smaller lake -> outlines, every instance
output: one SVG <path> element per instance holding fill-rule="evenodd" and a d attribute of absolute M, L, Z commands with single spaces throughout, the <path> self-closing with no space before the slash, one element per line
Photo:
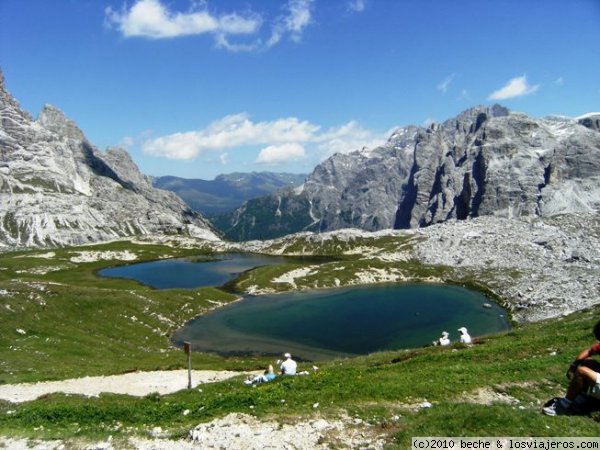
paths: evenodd
<path fill-rule="evenodd" d="M 298 359 L 319 360 L 373 353 L 377 351 L 420 347 L 429 344 L 445 330 L 449 332 L 453 342 L 459 339 L 458 327 L 466 326 L 472 337 L 510 329 L 510 325 L 504 310 L 480 293 L 459 286 L 415 284 L 411 285 L 375 285 L 340 289 L 294 292 L 272 295 L 250 296 L 195 319 L 174 334 L 173 342 L 180 345 L 185 341 L 190 341 L 194 350 L 228 355 L 259 354 L 280 355 L 288 350 Z"/>
<path fill-rule="evenodd" d="M 194 259 L 188 258 L 153 261 L 103 269 L 97 273 L 101 276 L 108 277 L 133 279 L 157 289 L 171 289 L 180 288 L 189 289 L 212 286 L 221 286 L 246 271 L 261 266 L 288 263 L 293 260 L 289 258 L 251 254 L 232 253 L 224 254 L 207 255 Z"/>

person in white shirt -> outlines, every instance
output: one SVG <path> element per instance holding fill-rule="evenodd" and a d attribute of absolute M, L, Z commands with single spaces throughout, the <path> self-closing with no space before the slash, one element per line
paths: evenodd
<path fill-rule="evenodd" d="M 296 375 L 297 365 L 296 361 L 293 360 L 290 353 L 285 353 L 284 356 L 284 360 L 281 364 L 280 366 L 281 374 L 284 375 Z"/>
<path fill-rule="evenodd" d="M 451 342 L 449 338 L 449 334 L 447 331 L 443 331 L 441 337 L 431 343 L 435 346 L 447 346 L 451 344 Z"/>
<path fill-rule="evenodd" d="M 471 336 L 469 335 L 467 329 L 464 327 L 462 327 L 457 330 L 461 333 L 460 338 L 460 343 L 470 345 L 472 342 Z"/>

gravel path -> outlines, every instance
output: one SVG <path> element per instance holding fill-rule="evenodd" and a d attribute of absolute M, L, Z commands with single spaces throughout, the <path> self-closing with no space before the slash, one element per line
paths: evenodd
<path fill-rule="evenodd" d="M 60 392 L 88 396 L 97 396 L 102 392 L 140 396 L 144 396 L 153 392 L 157 392 L 162 395 L 178 391 L 188 387 L 188 370 L 173 370 L 171 371 L 136 372 L 120 375 L 87 377 L 57 381 L 0 385 L 0 399 L 16 403 L 30 401 L 47 394 Z M 262 372 L 241 372 L 227 371 L 193 370 L 192 375 L 192 387 L 205 383 L 217 382 L 241 375 L 257 374 Z"/>

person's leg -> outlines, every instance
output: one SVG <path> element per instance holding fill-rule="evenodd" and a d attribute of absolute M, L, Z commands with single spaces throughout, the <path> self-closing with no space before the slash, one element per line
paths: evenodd
<path fill-rule="evenodd" d="M 591 359 L 586 359 L 578 366 L 570 383 L 565 397 L 572 402 L 580 393 L 584 393 L 588 388 L 596 383 L 597 377 L 600 370 L 600 363 Z"/>

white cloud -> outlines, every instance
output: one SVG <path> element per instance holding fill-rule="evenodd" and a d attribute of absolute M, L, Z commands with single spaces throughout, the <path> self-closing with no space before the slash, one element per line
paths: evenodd
<path fill-rule="evenodd" d="M 270 37 L 266 43 L 267 47 L 271 47 L 279 43 L 285 35 L 289 35 L 291 40 L 295 42 L 300 42 L 304 28 L 311 23 L 311 5 L 313 0 L 289 0 L 284 9 L 286 13 L 277 19 L 273 25 Z"/>
<path fill-rule="evenodd" d="M 201 10 L 184 13 L 171 11 L 158 0 L 138 0 L 128 11 L 125 6 L 120 12 L 113 10 L 110 6 L 106 10 L 106 19 L 108 24 L 116 26 L 125 37 L 144 37 L 154 39 L 171 38 L 188 35 L 211 34 L 255 34 L 262 24 L 262 18 L 256 14 L 250 13 L 245 17 L 237 13 L 226 14 L 220 17 L 212 14 L 206 10 Z"/>
<path fill-rule="evenodd" d="M 209 34 L 213 36 L 217 47 L 236 52 L 249 52 L 274 46 L 287 36 L 294 42 L 300 42 L 305 29 L 312 21 L 311 7 L 313 0 L 288 0 L 283 9 L 284 13 L 272 21 L 264 39 L 259 36 L 265 20 L 263 15 L 253 12 L 235 12 L 219 15 L 197 6 L 189 12 L 177 12 L 171 10 L 165 0 L 136 0 L 129 9 L 126 4 L 118 11 L 110 7 L 105 9 L 105 22 L 108 26 L 117 28 L 124 37 L 141 37 L 151 39 L 175 38 L 183 36 Z M 236 42 L 235 39 L 245 36 L 247 42 Z"/>
<path fill-rule="evenodd" d="M 351 11 L 356 12 L 362 12 L 365 10 L 366 6 L 366 1 L 364 0 L 350 0 L 348 7 Z"/>
<path fill-rule="evenodd" d="M 377 134 L 361 126 L 358 122 L 354 121 L 322 131 L 320 126 L 294 117 L 258 122 L 252 121 L 247 114 L 237 114 L 223 117 L 200 130 L 178 133 L 145 140 L 140 147 L 145 154 L 176 160 L 190 160 L 209 152 L 221 152 L 220 160 L 222 165 L 238 158 L 225 151 L 232 150 L 240 154 L 252 151 L 252 147 L 263 146 L 254 162 L 265 164 L 273 164 L 302 159 L 318 162 L 336 153 L 347 153 L 365 148 L 371 149 L 384 144 L 392 131 L 381 134 Z"/>
<path fill-rule="evenodd" d="M 216 36 L 215 39 L 216 45 L 218 48 L 222 48 L 235 53 L 244 52 L 251 52 L 260 49 L 260 43 L 255 40 L 249 43 L 233 43 L 226 35 L 221 33 Z"/>
<path fill-rule="evenodd" d="M 372 149 L 385 143 L 391 132 L 380 135 L 375 134 L 371 131 L 362 127 L 357 121 L 351 121 L 341 126 L 329 129 L 325 132 L 315 137 L 314 141 L 318 144 L 318 148 L 320 155 L 320 159 L 324 159 L 336 153 L 348 153 L 365 148 Z"/>
<path fill-rule="evenodd" d="M 228 153 L 224 152 L 226 153 L 222 153 L 219 157 L 221 165 L 227 165 L 228 161 L 229 163 L 228 156 L 229 156 Z"/>
<path fill-rule="evenodd" d="M 558 77 L 554 82 L 555 84 L 559 86 L 563 86 L 564 84 L 564 79 L 561 75 L 561 77 Z"/>
<path fill-rule="evenodd" d="M 526 74 L 522 76 L 513 78 L 502 88 L 493 92 L 488 98 L 490 100 L 503 100 L 528 95 L 534 93 L 539 89 L 539 85 L 529 85 L 527 81 Z"/>
<path fill-rule="evenodd" d="M 302 159 L 306 156 L 304 147 L 297 143 L 286 143 L 279 145 L 272 145 L 262 149 L 259 154 L 256 160 L 257 163 L 274 165 Z"/>
<path fill-rule="evenodd" d="M 153 134 L 153 130 L 145 130 L 134 136 L 125 136 L 118 142 L 117 146 L 129 150 L 135 147 L 139 147 L 141 143 L 151 138 Z"/>
<path fill-rule="evenodd" d="M 174 159 L 191 159 L 204 152 L 215 150 L 221 150 L 243 146 L 270 144 L 279 144 L 293 142 L 303 142 L 311 140 L 320 127 L 293 117 L 264 122 L 252 122 L 246 114 L 228 115 L 212 123 L 203 130 L 178 133 L 146 141 L 142 146 L 143 153 Z"/>
<path fill-rule="evenodd" d="M 444 94 L 448 93 L 447 92 L 449 87 L 456 75 L 454 72 L 435 87 L 443 93 Z"/>
<path fill-rule="evenodd" d="M 135 144 L 135 140 L 133 137 L 129 136 L 125 136 L 119 141 L 118 146 L 123 148 L 128 149 L 134 146 Z"/>

